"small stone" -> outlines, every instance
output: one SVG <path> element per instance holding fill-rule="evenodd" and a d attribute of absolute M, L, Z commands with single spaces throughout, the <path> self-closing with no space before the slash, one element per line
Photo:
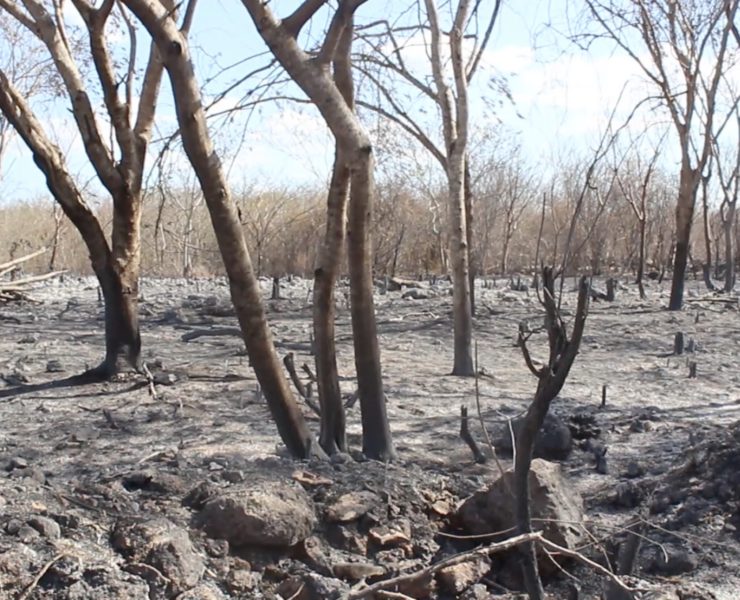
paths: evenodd
<path fill-rule="evenodd" d="M 25 543 L 28 543 L 40 537 L 39 532 L 28 524 L 24 524 L 20 526 L 17 532 L 17 535 L 20 540 Z"/>
<path fill-rule="evenodd" d="M 28 467 L 29 463 L 24 457 L 17 456 L 10 459 L 9 466 L 8 470 L 19 469 L 24 469 Z"/>
<path fill-rule="evenodd" d="M 47 362 L 46 369 L 46 373 L 58 373 L 66 371 L 60 360 L 52 359 Z"/>
<path fill-rule="evenodd" d="M 160 372 L 153 376 L 154 383 L 157 385 L 167 386 L 171 386 L 178 382 L 178 376 L 173 373 L 168 373 Z"/>
<path fill-rule="evenodd" d="M 441 588 L 453 594 L 459 594 L 478 581 L 490 570 L 491 565 L 490 560 L 486 557 L 478 557 L 478 558 L 441 569 L 437 574 L 437 578 Z"/>
<path fill-rule="evenodd" d="M 28 519 L 27 523 L 36 530 L 44 537 L 51 540 L 58 539 L 61 537 L 61 530 L 59 524 L 51 518 L 35 515 Z"/>
<path fill-rule="evenodd" d="M 645 471 L 644 467 L 640 463 L 636 461 L 630 461 L 627 466 L 625 476 L 629 478 L 635 478 L 644 475 Z"/>
<path fill-rule="evenodd" d="M 698 567 L 698 562 L 695 556 L 689 552 L 684 550 L 669 551 L 667 559 L 662 552 L 658 552 L 652 562 L 648 564 L 648 571 L 668 576 L 674 576 L 694 571 Z"/>
<path fill-rule="evenodd" d="M 244 570 L 240 569 L 236 570 L 232 569 L 229 573 L 225 583 L 230 593 L 244 593 L 255 589 L 260 584 L 262 577 L 260 573 L 249 570 Z"/>
<path fill-rule="evenodd" d="M 11 535 L 16 535 L 20 529 L 23 525 L 22 521 L 12 518 L 7 521 L 5 528 L 6 532 Z"/>
<path fill-rule="evenodd" d="M 380 498 L 372 492 L 363 490 L 350 492 L 341 496 L 326 509 L 326 518 L 328 522 L 337 523 L 343 523 L 356 520 L 363 516 L 381 503 Z"/>

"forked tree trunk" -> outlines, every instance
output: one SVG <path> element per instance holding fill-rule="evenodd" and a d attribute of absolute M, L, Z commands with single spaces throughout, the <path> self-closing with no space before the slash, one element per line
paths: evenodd
<path fill-rule="evenodd" d="M 122 365 L 119 359 L 124 358 L 128 366 L 138 369 L 141 365 L 140 353 L 141 347 L 137 312 L 138 280 L 138 224 L 134 228 L 133 235 L 123 235 L 114 228 L 114 238 L 119 240 L 115 256 L 111 250 L 99 222 L 82 197 L 67 169 L 60 149 L 46 138 L 40 123 L 4 77 L 0 82 L 0 109 L 31 151 L 35 163 L 45 176 L 48 188 L 67 216 L 79 232 L 88 250 L 93 270 L 103 291 L 105 306 L 105 332 L 106 354 L 102 364 L 85 374 L 94 378 L 106 378 L 116 373 Z M 134 212 L 129 217 L 138 222 L 138 215 Z M 117 222 L 120 229 L 122 222 L 119 217 Z"/>
<path fill-rule="evenodd" d="M 370 239 L 370 221 L 374 191 L 372 150 L 368 147 L 359 149 L 351 165 L 351 191 L 348 216 L 348 260 L 350 283 L 351 314 L 355 360 L 361 409 L 364 455 L 377 460 L 388 461 L 393 459 L 395 454 L 388 422 L 385 397 L 381 373 L 380 353 L 377 336 L 377 329 L 374 311 L 371 244 Z"/>
<path fill-rule="evenodd" d="M 124 2 L 142 22 L 158 46 L 172 85 L 174 100 L 184 149 L 200 183 L 211 219 L 230 284 L 231 296 L 250 360 L 282 439 L 293 456 L 307 458 L 312 452 L 312 441 L 304 419 L 293 397 L 277 356 L 267 323 L 259 285 L 253 270 L 236 209 L 219 157 L 214 148 L 208 132 L 199 86 L 193 68 L 186 39 L 161 3 L 150 0 L 124 0 Z"/>
<path fill-rule="evenodd" d="M 537 368 L 531 359 L 524 335 L 520 330 L 519 343 L 529 370 L 538 378 L 537 389 L 516 438 L 516 458 L 514 470 L 514 490 L 517 533 L 531 533 L 531 503 L 529 485 L 529 475 L 536 435 L 542 426 L 551 404 L 562 388 L 578 353 L 586 321 L 590 288 L 587 278 L 580 278 L 577 307 L 573 322 L 573 331 L 569 338 L 561 317 L 555 295 L 554 274 L 552 268 L 544 268 L 542 274 L 542 301 L 545 311 L 545 328 L 548 334 L 549 356 L 547 365 Z M 544 600 L 545 596 L 539 576 L 534 542 L 521 547 L 522 563 L 526 590 L 531 600 Z"/>
<path fill-rule="evenodd" d="M 698 181 L 697 175 L 688 165 L 684 165 L 681 170 L 679 186 L 679 195 L 675 214 L 676 222 L 676 239 L 673 268 L 671 291 L 668 309 L 674 311 L 682 309 L 685 283 L 685 277 L 690 248 L 690 241 Z"/>
<path fill-rule="evenodd" d="M 354 30 L 354 11 L 362 2 L 340 2 L 336 10 L 322 47 L 317 56 L 310 56 L 298 46 L 296 38 L 302 28 L 323 3 L 304 3 L 283 21 L 277 19 L 268 5 L 260 0 L 242 0 L 258 31 L 274 55 L 292 79 L 314 103 L 332 132 L 351 173 L 348 225 L 348 255 L 352 327 L 363 431 L 363 451 L 370 458 L 389 461 L 394 454 L 387 417 L 383 387 L 373 297 L 372 258 L 369 230 L 374 190 L 372 145 L 348 98 L 347 89 L 330 75 L 330 63 L 346 51 L 346 61 L 349 66 L 349 50 Z"/>
<path fill-rule="evenodd" d="M 337 150 L 327 202 L 327 220 L 324 240 L 319 253 L 318 262 L 314 275 L 313 308 L 313 324 L 318 393 L 321 412 L 320 445 L 330 455 L 346 450 L 346 435 L 345 414 L 339 385 L 335 339 L 335 307 L 334 292 L 344 247 L 346 228 L 346 214 L 350 183 L 350 171 L 341 157 L 341 152 Z"/>

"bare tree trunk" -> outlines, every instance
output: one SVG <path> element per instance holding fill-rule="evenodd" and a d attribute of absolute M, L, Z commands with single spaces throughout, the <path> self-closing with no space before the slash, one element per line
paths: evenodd
<path fill-rule="evenodd" d="M 334 290 L 344 247 L 346 227 L 346 214 L 350 180 L 350 172 L 337 149 L 327 203 L 327 220 L 324 240 L 319 255 L 314 275 L 313 306 L 313 325 L 315 348 L 315 360 L 319 400 L 321 411 L 320 445 L 330 455 L 346 450 L 345 414 L 338 377 L 335 340 L 335 313 Z"/>
<path fill-rule="evenodd" d="M 723 226 L 725 247 L 725 271 L 724 292 L 731 292 L 735 284 L 735 258 L 733 244 L 733 230 L 736 219 L 736 201 L 729 203 Z"/>
<path fill-rule="evenodd" d="M 452 375 L 469 376 L 475 375 L 472 354 L 472 320 L 470 294 L 469 266 L 468 262 L 469 252 L 466 218 L 464 184 L 464 157 L 458 152 L 450 153 L 448 169 L 450 233 L 449 245 L 453 287 L 454 352 L 453 368 Z"/>
<path fill-rule="evenodd" d="M 643 279 L 644 279 L 645 256 L 646 244 L 646 217 L 643 213 L 643 217 L 639 222 L 639 249 L 636 282 L 638 287 L 641 300 L 646 298 Z"/>
<path fill-rule="evenodd" d="M 312 454 L 312 440 L 304 419 L 293 397 L 276 353 L 266 318 L 259 284 L 254 274 L 236 209 L 219 157 L 214 148 L 208 131 L 198 82 L 193 69 L 186 38 L 180 31 L 169 13 L 161 3 L 150 0 L 124 0 L 125 4 L 142 22 L 158 46 L 170 79 L 184 148 L 198 178 L 209 212 L 230 284 L 231 296 L 250 360 L 282 439 L 293 456 L 304 458 Z"/>
<path fill-rule="evenodd" d="M 371 149 L 360 149 L 361 154 L 352 163 L 351 190 L 348 219 L 348 262 L 350 277 L 351 314 L 356 368 L 361 409 L 364 454 L 373 459 L 387 461 L 393 459 L 395 455 L 388 422 L 385 397 L 381 373 L 380 352 L 377 337 L 377 329 L 374 309 L 371 247 L 370 242 L 370 218 L 374 191 L 373 172 L 373 160 Z"/>
<path fill-rule="evenodd" d="M 686 271 L 690 249 L 690 242 L 696 193 L 698 183 L 696 173 L 686 164 L 682 166 L 679 187 L 679 195 L 676 210 L 676 238 L 670 299 L 668 308 L 672 311 L 682 310 Z"/>
<path fill-rule="evenodd" d="M 471 317 L 475 316 L 476 310 L 475 287 L 475 279 L 478 273 L 479 260 L 476 255 L 473 238 L 474 236 L 473 220 L 474 216 L 474 199 L 470 181 L 471 177 L 468 157 L 464 157 L 464 192 L 465 212 L 466 234 L 467 249 L 468 253 L 469 287 L 470 305 Z"/>

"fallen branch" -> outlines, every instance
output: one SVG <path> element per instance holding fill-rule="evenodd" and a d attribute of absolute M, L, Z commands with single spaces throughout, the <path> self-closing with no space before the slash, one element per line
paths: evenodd
<path fill-rule="evenodd" d="M 461 416 L 460 437 L 469 447 L 477 464 L 483 464 L 486 462 L 486 458 L 479 448 L 477 443 L 470 433 L 468 422 L 468 414 L 467 407 L 463 405 L 460 406 Z"/>
<path fill-rule="evenodd" d="M 203 337 L 230 336 L 236 336 L 241 337 L 242 335 L 241 329 L 237 327 L 220 327 L 222 328 L 202 329 L 197 329 L 186 333 L 181 336 L 181 341 L 188 342 Z"/>
<path fill-rule="evenodd" d="M 54 564 L 63 558 L 67 556 L 64 552 L 56 555 L 44 565 L 34 578 L 23 590 L 18 596 L 16 600 L 25 600 L 30 597 L 32 593 L 38 585 L 40 581 Z"/>
<path fill-rule="evenodd" d="M 18 280 L 6 283 L 0 282 L 0 292 L 21 292 L 30 284 L 51 279 L 67 272 L 65 270 L 61 270 L 41 275 L 33 276 Z"/>
<path fill-rule="evenodd" d="M 46 252 L 46 248 L 42 248 L 32 253 L 18 258 L 17 258 L 4 263 L 0 263 L 0 276 L 1 276 L 9 272 L 18 265 L 23 263 L 36 257 Z"/>
<path fill-rule="evenodd" d="M 284 357 L 283 362 L 296 389 L 301 397 L 314 413 L 320 416 L 321 412 L 320 408 L 311 398 L 310 387 L 305 386 L 298 376 L 295 367 L 294 358 L 294 354 L 291 352 Z M 312 378 L 310 383 L 314 382 Z"/>
<path fill-rule="evenodd" d="M 534 532 L 516 536 L 509 539 L 472 550 L 460 553 L 411 573 L 401 575 L 385 580 L 377 582 L 365 588 L 349 594 L 348 600 L 356 600 L 369 597 L 379 591 L 385 590 L 432 575 L 445 568 L 467 562 L 478 557 L 483 557 L 502 552 L 526 543 L 543 540 L 542 532 Z"/>

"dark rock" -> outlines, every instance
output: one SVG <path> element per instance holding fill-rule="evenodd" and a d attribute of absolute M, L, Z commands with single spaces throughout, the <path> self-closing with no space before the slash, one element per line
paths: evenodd
<path fill-rule="evenodd" d="M 47 373 L 57 373 L 64 372 L 65 369 L 61 361 L 54 359 L 47 361 L 46 370 Z"/>
<path fill-rule="evenodd" d="M 40 537 L 40 533 L 34 528 L 27 524 L 21 525 L 16 534 L 19 539 L 24 543 L 29 543 Z"/>
<path fill-rule="evenodd" d="M 633 460 L 628 463 L 626 469 L 624 476 L 628 478 L 636 478 L 641 476 L 645 474 L 645 468 L 638 462 Z"/>
<path fill-rule="evenodd" d="M 622 508 L 634 508 L 640 504 L 646 494 L 633 482 L 625 482 L 617 485 L 612 500 L 615 505 Z"/>
<path fill-rule="evenodd" d="M 542 458 L 546 460 L 566 460 L 573 448 L 573 439 L 570 428 L 562 419 L 553 413 L 549 413 L 546 417 L 542 427 L 535 438 L 534 453 L 534 458 Z M 507 454 L 512 453 L 512 442 L 508 424 L 500 428 L 494 443 L 496 448 L 500 452 Z M 524 416 L 512 420 L 511 425 L 515 437 L 519 435 L 523 422 Z"/>
<path fill-rule="evenodd" d="M 24 458 L 19 456 L 15 456 L 10 459 L 8 466 L 8 470 L 21 469 L 26 469 L 29 465 L 28 461 Z"/>
<path fill-rule="evenodd" d="M 652 560 L 647 563 L 646 570 L 651 573 L 667 576 L 674 576 L 694 571 L 698 567 L 698 562 L 695 556 L 691 553 L 682 549 L 669 549 L 667 558 L 660 550 L 656 551 Z"/>
<path fill-rule="evenodd" d="M 346 583 L 338 579 L 324 576 L 311 572 L 307 572 L 300 575 L 291 576 L 283 581 L 277 588 L 277 593 L 284 598 L 291 598 L 295 600 L 339 600 L 348 596 L 350 589 Z"/>
<path fill-rule="evenodd" d="M 197 510 L 201 510 L 207 501 L 217 496 L 220 490 L 216 485 L 208 481 L 203 481 L 190 490 L 184 497 L 182 501 L 183 506 L 184 506 Z"/>
<path fill-rule="evenodd" d="M 221 492 L 205 502 L 201 511 L 196 518 L 196 523 L 211 537 L 228 540 L 231 545 L 235 547 L 251 545 L 273 547 L 287 547 L 295 545 L 310 535 L 316 523 L 315 509 L 312 500 L 302 488 L 290 481 L 267 481 L 253 482 L 250 487 L 231 488 Z"/>

